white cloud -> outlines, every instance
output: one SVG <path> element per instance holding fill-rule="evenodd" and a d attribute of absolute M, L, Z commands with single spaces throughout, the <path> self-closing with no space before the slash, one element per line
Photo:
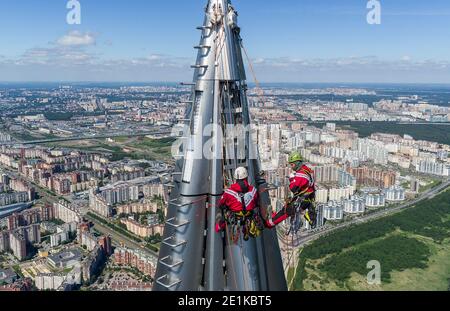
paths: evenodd
<path fill-rule="evenodd" d="M 411 61 L 411 57 L 406 55 L 402 57 L 401 60 L 404 61 Z"/>
<path fill-rule="evenodd" d="M 28 65 L 32 64 L 39 65 L 48 65 L 63 66 L 63 67 L 80 65 L 93 64 L 98 57 L 93 53 L 88 52 L 82 49 L 77 48 L 61 47 L 54 47 L 50 48 L 33 48 L 28 50 L 22 55 L 18 58 L 13 61 L 17 65 Z"/>
<path fill-rule="evenodd" d="M 164 58 L 165 56 L 166 55 L 158 54 L 152 54 L 147 57 L 146 58 L 151 61 L 160 60 Z"/>
<path fill-rule="evenodd" d="M 95 45 L 96 43 L 96 38 L 92 33 L 88 32 L 84 33 L 77 31 L 71 31 L 54 42 L 49 42 L 48 47 L 40 47 L 30 48 L 17 58 L 8 60 L 8 62 L 18 66 L 35 65 L 42 65 L 66 67 L 71 66 L 88 65 L 92 65 L 99 59 L 98 55 L 87 50 L 88 46 Z"/>
<path fill-rule="evenodd" d="M 260 68 L 279 67 L 285 67 L 295 71 L 303 69 L 314 68 L 328 69 L 329 70 L 346 68 L 349 69 L 359 69 L 384 67 L 387 69 L 416 69 L 439 68 L 445 67 L 450 65 L 450 62 L 446 61 L 429 60 L 413 61 L 411 57 L 407 56 L 403 56 L 400 60 L 392 60 L 382 59 L 375 56 L 367 56 L 365 57 L 330 58 L 326 59 L 319 58 L 311 59 L 302 59 L 285 57 L 275 58 L 259 58 L 251 61 L 255 66 Z"/>
<path fill-rule="evenodd" d="M 91 33 L 84 33 L 77 31 L 71 31 L 62 37 L 58 39 L 56 43 L 61 46 L 85 46 L 94 45 L 96 44 L 96 40 L 95 36 Z"/>
<path fill-rule="evenodd" d="M 111 59 L 91 49 L 90 45 L 95 44 L 95 37 L 89 33 L 71 32 L 55 42 L 43 47 L 37 47 L 26 50 L 23 54 L 15 58 L 7 58 L 0 56 L 0 80 L 9 80 L 16 76 L 20 79 L 29 76 L 31 80 L 86 80 L 99 81 L 103 80 L 128 81 L 189 81 L 193 75 L 189 65 L 194 61 L 194 57 L 176 57 L 171 55 L 152 53 L 146 55 L 125 58 Z M 287 57 L 270 58 L 260 57 L 252 60 L 258 80 L 262 82 L 425 82 L 437 82 L 450 83 L 450 62 L 443 60 L 416 60 L 406 55 L 393 60 L 383 59 L 375 56 L 330 58 L 315 58 Z"/>
<path fill-rule="evenodd" d="M 412 83 L 419 82 L 428 83 L 435 82 L 450 83 L 450 61 L 429 59 L 427 60 L 415 60 L 408 56 L 405 56 L 395 60 L 391 59 L 384 59 L 374 56 L 367 56 L 363 57 L 324 58 L 304 59 L 287 57 L 271 58 L 257 58 L 252 61 L 257 76 L 259 80 L 267 82 L 399 82 Z"/>

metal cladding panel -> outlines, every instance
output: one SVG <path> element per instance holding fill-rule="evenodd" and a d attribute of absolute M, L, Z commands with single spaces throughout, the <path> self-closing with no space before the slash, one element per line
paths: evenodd
<path fill-rule="evenodd" d="M 197 195 L 202 195 L 210 193 L 210 182 L 211 161 L 205 157 L 204 146 L 212 139 L 210 131 L 208 129 L 211 125 L 213 120 L 214 98 L 214 81 L 202 81 L 201 86 L 201 91 L 196 91 L 193 104 L 190 132 L 188 137 L 188 143 L 185 150 L 182 183 L 180 191 L 182 195 L 190 196 Z"/>
<path fill-rule="evenodd" d="M 263 254 L 264 262 L 260 264 L 264 265 L 263 269 L 266 274 L 266 286 L 265 290 L 272 291 L 287 291 L 288 289 L 283 267 L 282 259 L 276 229 L 272 230 L 264 230 L 262 234 L 261 240 L 258 244 L 260 251 Z M 270 199 L 267 192 L 261 194 L 261 206 L 270 206 Z M 263 183 L 262 187 L 266 187 L 267 185 Z"/>
<path fill-rule="evenodd" d="M 218 212 L 217 204 L 221 197 L 214 196 L 210 196 L 209 200 L 211 202 L 207 211 L 207 229 L 210 234 L 207 234 L 205 256 L 205 269 L 204 273 L 205 282 L 204 287 L 206 290 L 213 291 L 223 290 L 225 287 L 225 280 L 223 262 L 224 255 L 222 235 L 214 232 L 216 213 Z"/>
<path fill-rule="evenodd" d="M 204 195 L 199 197 L 185 198 L 181 197 L 175 202 L 171 203 L 168 219 L 175 217 L 171 225 L 166 224 L 163 241 L 167 241 L 170 245 L 163 243 L 160 252 L 158 265 L 155 278 L 156 280 L 160 279 L 160 282 L 156 282 L 154 290 L 199 291 L 203 273 L 203 268 L 202 261 L 204 245 L 205 212 L 206 198 Z M 162 259 L 167 257 L 171 257 L 165 262 L 170 261 L 170 264 L 181 263 L 174 267 L 169 267 L 161 263 Z M 179 281 L 176 285 L 169 287 L 169 285 Z M 166 285 L 160 284 L 165 283 Z"/>
<path fill-rule="evenodd" d="M 227 241 L 225 253 L 227 270 L 227 289 L 233 291 L 255 291 L 266 290 L 261 288 L 260 279 L 260 273 L 257 260 L 257 256 L 256 239 L 251 239 L 245 242 L 241 236 L 237 244 Z"/>
<path fill-rule="evenodd" d="M 222 124 L 221 116 L 222 111 L 218 96 L 215 96 L 214 100 L 213 123 L 218 126 L 213 130 L 211 170 L 210 174 L 211 178 L 211 191 L 209 197 L 209 202 L 207 212 L 207 230 L 208 234 L 206 239 L 205 260 L 204 283 L 205 290 L 222 290 L 225 286 L 225 282 L 223 262 L 223 242 L 220 234 L 215 234 L 215 224 L 216 216 L 220 211 L 218 206 L 224 188 L 223 173 L 223 163 L 222 159 L 223 149 L 223 143 L 220 138 L 222 134 L 222 129 L 218 127 Z M 214 92 L 218 95 L 220 86 L 219 81 L 215 81 Z"/>
<path fill-rule="evenodd" d="M 224 81 L 241 81 L 245 80 L 245 75 L 242 75 L 243 70 L 240 70 L 241 63 L 239 29 L 236 24 L 234 25 L 228 9 L 230 6 L 229 1 L 225 0 L 219 0 L 218 2 L 224 9 L 223 25 L 218 33 L 218 46 L 216 60 L 218 68 L 218 72 L 217 79 Z"/>

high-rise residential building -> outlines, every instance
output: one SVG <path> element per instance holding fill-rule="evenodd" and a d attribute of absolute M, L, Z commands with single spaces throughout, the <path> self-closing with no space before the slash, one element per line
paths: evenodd
<path fill-rule="evenodd" d="M 369 158 L 367 159 L 373 160 L 375 164 L 387 165 L 388 159 L 388 151 L 384 147 L 384 143 L 366 138 L 362 139 L 357 139 L 354 143 L 353 149 L 363 153 Z"/>
<path fill-rule="evenodd" d="M 340 200 L 349 198 L 352 194 L 353 195 L 355 190 L 351 187 L 340 187 L 338 188 L 330 188 L 329 191 L 329 198 L 327 198 L 331 201 L 340 201 Z"/>
<path fill-rule="evenodd" d="M 66 175 L 55 175 L 57 176 L 52 176 L 51 180 L 52 188 L 57 194 L 62 195 L 69 194 L 71 191 L 71 185 L 72 185 L 71 181 L 70 176 Z"/>
<path fill-rule="evenodd" d="M 63 200 L 53 204 L 55 213 L 55 218 L 59 219 L 67 223 L 73 222 L 80 223 L 82 220 L 82 216 L 79 210 L 76 205 L 74 205 Z"/>
<path fill-rule="evenodd" d="M 46 221 L 51 220 L 55 218 L 54 206 L 52 205 L 45 205 L 40 208 L 41 210 L 41 221 Z"/>
<path fill-rule="evenodd" d="M 367 186 L 375 186 L 381 188 L 387 188 L 395 185 L 396 179 L 396 173 L 393 171 L 367 167 L 365 166 L 354 168 L 349 166 L 346 171 L 356 178 L 357 184 Z"/>
<path fill-rule="evenodd" d="M 323 214 L 325 219 L 330 220 L 339 220 L 343 219 L 343 204 L 341 200 L 340 202 L 334 201 L 329 201 L 328 203 L 323 205 Z"/>
<path fill-rule="evenodd" d="M 349 173 L 341 169 L 339 169 L 338 172 L 338 182 L 339 186 L 344 187 L 350 187 L 356 190 L 357 181 L 355 177 Z"/>
<path fill-rule="evenodd" d="M 369 207 L 376 208 L 385 206 L 386 202 L 385 194 L 381 193 L 369 193 L 365 195 L 365 204 L 369 209 Z"/>
<path fill-rule="evenodd" d="M 107 202 L 107 201 L 104 196 L 100 195 L 102 194 L 95 193 L 93 189 L 91 189 L 89 193 L 89 206 L 91 210 L 100 215 L 106 218 L 111 217 L 113 212 L 111 204 Z"/>
<path fill-rule="evenodd" d="M 55 247 L 69 240 L 69 233 L 66 231 L 62 231 L 64 232 L 58 232 L 50 236 L 50 243 L 51 247 Z"/>
<path fill-rule="evenodd" d="M 91 232 L 87 231 L 81 231 L 79 237 L 80 244 L 83 246 L 85 246 L 88 251 L 92 251 L 98 244 L 98 240 Z"/>
<path fill-rule="evenodd" d="M 10 244 L 10 232 L 8 231 L 0 231 L 0 252 L 5 252 L 11 249 Z"/>
<path fill-rule="evenodd" d="M 450 164 L 446 163 L 443 163 L 431 160 L 421 160 L 416 166 L 416 171 L 420 172 L 421 173 L 429 174 L 441 176 L 450 176 Z"/>
<path fill-rule="evenodd" d="M 25 259 L 27 256 L 27 245 L 26 238 L 23 233 L 22 233 L 18 231 L 12 231 L 10 235 L 10 247 L 15 257 L 21 260 Z"/>
<path fill-rule="evenodd" d="M 360 213 L 364 213 L 365 211 L 365 198 L 360 196 L 352 196 L 351 198 L 343 201 L 344 212 L 347 213 L 351 214 Z"/>
<path fill-rule="evenodd" d="M 24 191 L 20 191 L 22 192 L 4 193 L 0 193 L 0 206 L 9 205 L 16 203 L 26 202 L 30 201 L 29 193 Z"/>
<path fill-rule="evenodd" d="M 67 277 L 65 274 L 61 273 L 49 273 L 47 274 L 38 274 L 35 278 L 35 286 L 40 290 L 56 290 L 60 288 L 61 288 Z"/>
<path fill-rule="evenodd" d="M 109 236 L 102 236 L 104 237 L 100 237 L 98 241 L 99 246 L 100 246 L 106 255 L 107 256 L 109 256 L 113 254 L 112 251 L 112 244 L 111 237 Z"/>
<path fill-rule="evenodd" d="M 317 203 L 324 203 L 328 202 L 328 189 L 323 187 L 318 187 L 316 190 L 315 199 Z"/>
<path fill-rule="evenodd" d="M 404 201 L 405 199 L 405 190 L 400 186 L 393 186 L 384 190 L 387 202 L 388 201 L 395 202 Z"/>
<path fill-rule="evenodd" d="M 337 182 L 339 174 L 338 175 L 339 168 L 335 165 L 320 165 L 315 167 L 314 166 L 315 177 L 315 181 L 319 183 L 328 183 Z"/>
<path fill-rule="evenodd" d="M 41 242 L 40 225 L 38 224 L 34 224 L 20 228 L 16 230 L 18 230 L 25 236 L 27 243 L 36 244 L 34 243 L 39 243 Z"/>

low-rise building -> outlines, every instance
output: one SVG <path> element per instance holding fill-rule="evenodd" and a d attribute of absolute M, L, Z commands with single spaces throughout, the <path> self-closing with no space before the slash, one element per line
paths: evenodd
<path fill-rule="evenodd" d="M 81 261 L 82 255 L 81 251 L 80 250 L 76 248 L 71 248 L 73 249 L 64 250 L 55 254 L 50 255 L 47 259 L 49 264 L 54 268 L 63 269 L 74 267 L 76 265 Z"/>
<path fill-rule="evenodd" d="M 143 237 L 149 237 L 153 235 L 158 234 L 162 235 L 163 233 L 163 228 L 164 226 L 160 224 L 154 225 L 148 225 L 142 224 L 138 222 L 131 218 L 127 218 L 125 219 L 121 219 L 121 223 L 125 224 L 127 228 L 127 230 L 133 233 L 138 236 Z"/>
<path fill-rule="evenodd" d="M 119 247 L 115 249 L 114 256 L 114 262 L 118 265 L 124 265 L 136 268 L 144 274 L 151 276 L 154 276 L 156 270 L 157 260 L 156 258 L 145 255 L 144 253 L 138 250 L 132 250 L 127 248 Z"/>

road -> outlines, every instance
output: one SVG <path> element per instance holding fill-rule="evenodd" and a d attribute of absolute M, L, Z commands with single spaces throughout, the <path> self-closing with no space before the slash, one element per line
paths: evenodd
<path fill-rule="evenodd" d="M 364 223 L 375 219 L 385 217 L 399 212 L 405 209 L 412 207 L 421 201 L 433 198 L 438 194 L 444 190 L 450 187 L 450 179 L 440 185 L 422 194 L 417 198 L 413 200 L 399 206 L 389 209 L 381 210 L 365 216 L 340 224 L 336 226 L 317 231 L 313 233 L 306 236 L 300 236 L 293 244 L 294 247 L 299 247 L 303 245 L 308 242 L 312 241 L 320 237 L 336 230 L 350 226 L 354 224 Z M 293 241 L 284 241 L 284 239 L 280 239 L 284 243 L 290 243 L 291 246 Z"/>

